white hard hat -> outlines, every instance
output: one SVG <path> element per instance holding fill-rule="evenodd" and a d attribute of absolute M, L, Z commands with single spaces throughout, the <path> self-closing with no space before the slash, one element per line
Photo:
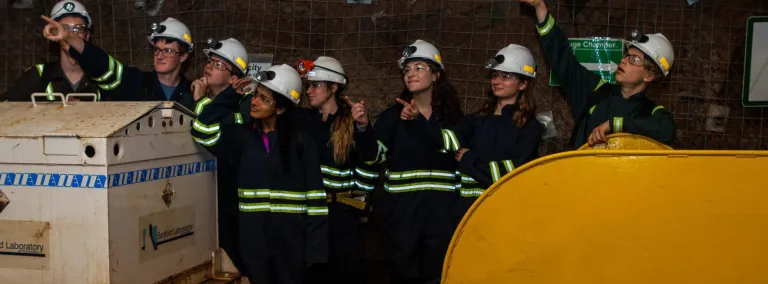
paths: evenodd
<path fill-rule="evenodd" d="M 231 38 L 217 42 L 212 39 L 207 40 L 211 48 L 202 50 L 209 58 L 212 54 L 221 57 L 226 60 L 241 72 L 241 75 L 245 75 L 247 70 L 248 56 L 246 49 L 240 42 L 233 38 Z"/>
<path fill-rule="evenodd" d="M 402 57 L 398 61 L 398 65 L 403 70 L 405 61 L 409 59 L 425 59 L 433 62 L 438 64 L 441 69 L 444 69 L 440 52 L 435 46 L 425 41 L 419 39 L 403 50 Z"/>
<path fill-rule="evenodd" d="M 650 57 L 659 67 L 665 77 L 667 76 L 674 62 L 674 53 L 672 45 L 668 39 L 662 33 L 650 34 L 642 34 L 637 31 L 633 31 L 631 41 L 625 41 L 629 46 L 637 48 Z"/>
<path fill-rule="evenodd" d="M 91 18 L 88 13 L 83 4 L 77 1 L 71 0 L 65 0 L 56 3 L 53 7 L 50 16 L 52 19 L 57 21 L 62 18 L 66 16 L 78 16 L 82 17 L 86 20 L 86 24 L 89 29 L 91 28 L 92 22 Z"/>
<path fill-rule="evenodd" d="M 325 81 L 338 83 L 344 85 L 348 84 L 348 79 L 340 62 L 332 57 L 320 56 L 314 61 L 304 60 L 297 62 L 297 69 L 300 74 L 305 72 L 307 81 Z"/>
<path fill-rule="evenodd" d="M 193 50 L 193 44 L 191 34 L 187 26 L 180 21 L 174 18 L 170 17 L 163 21 L 158 24 L 153 22 L 152 26 L 153 33 L 149 36 L 148 35 L 148 39 L 153 45 L 155 38 L 167 38 L 177 40 L 188 45 L 190 53 Z"/>
<path fill-rule="evenodd" d="M 536 62 L 530 50 L 520 45 L 511 44 L 506 47 L 502 48 L 494 57 L 489 60 L 486 67 L 495 70 L 519 74 L 534 78 L 536 77 Z"/>
<path fill-rule="evenodd" d="M 300 74 L 293 68 L 286 64 L 282 64 L 280 65 L 276 65 L 269 67 L 266 71 L 262 71 L 256 74 L 256 81 L 260 84 L 282 95 L 290 100 L 295 104 L 298 104 L 303 90 L 302 82 Z"/>

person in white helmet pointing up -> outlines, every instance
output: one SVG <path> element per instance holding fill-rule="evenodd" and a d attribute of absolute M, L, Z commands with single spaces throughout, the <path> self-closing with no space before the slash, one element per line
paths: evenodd
<path fill-rule="evenodd" d="M 71 93 L 96 93 L 98 100 L 107 99 L 101 97 L 102 93 L 96 81 L 86 74 L 76 60 L 69 55 L 69 45 L 64 41 L 58 42 L 60 55 L 58 60 L 36 65 L 26 70 L 16 82 L 16 84 L 0 97 L 0 101 L 29 101 L 31 93 L 61 93 L 65 95 Z M 90 16 L 84 5 L 76 1 L 65 0 L 54 4 L 50 14 L 50 18 L 60 24 L 61 28 L 84 41 L 88 41 L 90 37 L 90 32 L 93 24 Z M 59 100 L 53 96 L 47 96 L 47 100 Z"/>
<path fill-rule="evenodd" d="M 575 149 L 586 143 L 590 145 L 606 142 L 606 135 L 612 133 L 631 133 L 646 136 L 669 145 L 675 141 L 676 132 L 673 116 L 663 106 L 655 104 L 646 95 L 646 91 L 650 84 L 667 76 L 674 62 L 674 55 L 672 46 L 668 39 L 660 33 L 654 34 L 633 33 L 633 38 L 627 42 L 628 49 L 618 68 L 615 76 L 618 85 L 607 84 L 602 78 L 583 67 L 573 54 L 568 43 L 568 39 L 549 12 L 543 0 L 520 0 L 536 8 L 537 28 L 540 38 L 540 44 L 546 61 L 563 86 L 567 101 L 575 121 L 570 146 Z"/>
<path fill-rule="evenodd" d="M 148 38 L 153 47 L 154 71 L 144 72 L 137 68 L 124 66 L 118 59 L 108 54 L 103 50 L 85 41 L 71 32 L 62 28 L 61 24 L 47 17 L 41 16 L 49 23 L 44 30 L 44 36 L 49 40 L 68 43 L 69 48 L 68 52 L 82 67 L 85 73 L 93 77 L 95 81 L 99 82 L 99 88 L 104 91 L 110 91 L 114 100 L 125 101 L 176 101 L 190 110 L 194 108 L 195 102 L 190 90 L 190 83 L 183 74 L 183 65 L 188 59 L 194 47 L 189 29 L 181 22 L 173 18 L 168 18 L 161 23 L 152 25 L 153 31 Z"/>

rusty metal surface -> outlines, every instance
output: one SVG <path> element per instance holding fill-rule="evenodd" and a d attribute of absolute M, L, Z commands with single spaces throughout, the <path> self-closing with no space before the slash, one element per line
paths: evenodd
<path fill-rule="evenodd" d="M 31 102 L 6 102 L 0 104 L 0 137 L 39 137 L 44 135 L 51 136 L 74 136 L 92 138 L 106 137 L 159 106 L 164 107 L 162 102 L 90 102 L 68 103 L 66 107 L 59 102 L 38 102 L 38 106 L 33 106 Z"/>

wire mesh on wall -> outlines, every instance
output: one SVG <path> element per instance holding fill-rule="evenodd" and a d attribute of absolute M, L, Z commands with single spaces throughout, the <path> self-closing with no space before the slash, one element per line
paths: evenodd
<path fill-rule="evenodd" d="M 274 53 L 275 63 L 292 63 L 301 58 L 313 59 L 320 55 L 332 56 L 342 61 L 352 83 L 346 93 L 357 99 L 365 99 L 375 116 L 390 105 L 403 88 L 401 75 L 395 63 L 403 47 L 419 38 L 435 43 L 441 50 L 448 74 L 461 96 L 466 112 L 473 112 L 483 103 L 490 84 L 483 65 L 497 50 L 510 43 L 525 45 L 534 53 L 539 65 L 536 83 L 528 90 L 534 92 L 539 111 L 553 111 L 558 136 L 542 142 L 541 153 L 548 154 L 564 150 L 573 124 L 561 91 L 548 85 L 549 71 L 539 49 L 532 11 L 517 1 L 405 0 L 373 0 L 372 4 L 349 3 L 345 0 L 322 1 L 280 0 L 189 0 L 83 0 L 95 22 L 91 41 L 102 47 L 124 63 L 150 71 L 152 62 L 150 47 L 146 39 L 151 24 L 170 16 L 179 19 L 190 27 L 196 47 L 187 75 L 192 78 L 200 75 L 205 59 L 202 50 L 208 37 L 220 39 L 233 37 L 244 43 L 250 53 Z M 704 149 L 768 149 L 768 126 L 763 108 L 743 108 L 741 104 L 746 18 L 756 15 L 768 15 L 768 8 L 763 0 L 741 0 L 727 1 L 701 0 L 691 6 L 684 0 L 563 0 L 548 2 L 550 10 L 570 37 L 606 36 L 624 38 L 636 27 L 647 32 L 662 32 L 673 42 L 676 58 L 671 76 L 653 87 L 650 98 L 663 105 L 674 114 L 678 129 L 675 148 Z M 35 0 L 33 8 L 16 10 L 9 5 L 0 6 L 4 19 L 0 31 L 0 49 L 4 60 L 0 65 L 0 88 L 6 90 L 25 68 L 56 58 L 56 48 L 41 38 L 43 22 L 37 15 L 50 12 L 55 0 Z M 721 118 L 708 118 L 709 109 L 728 108 L 728 115 Z M 706 131 L 706 123 L 722 125 L 722 131 Z M 157 5 L 158 13 L 151 11 L 152 5 Z"/>

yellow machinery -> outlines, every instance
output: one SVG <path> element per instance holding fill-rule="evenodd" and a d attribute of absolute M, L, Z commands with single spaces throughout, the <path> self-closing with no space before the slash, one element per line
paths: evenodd
<path fill-rule="evenodd" d="M 768 167 L 768 151 L 693 151 L 673 150 L 652 140 L 638 136 L 621 135 L 610 137 L 608 150 L 588 148 L 547 156 L 520 167 L 491 186 L 468 211 L 455 233 L 444 263 L 443 283 L 758 283 L 768 283 L 768 189 L 763 178 Z"/>

